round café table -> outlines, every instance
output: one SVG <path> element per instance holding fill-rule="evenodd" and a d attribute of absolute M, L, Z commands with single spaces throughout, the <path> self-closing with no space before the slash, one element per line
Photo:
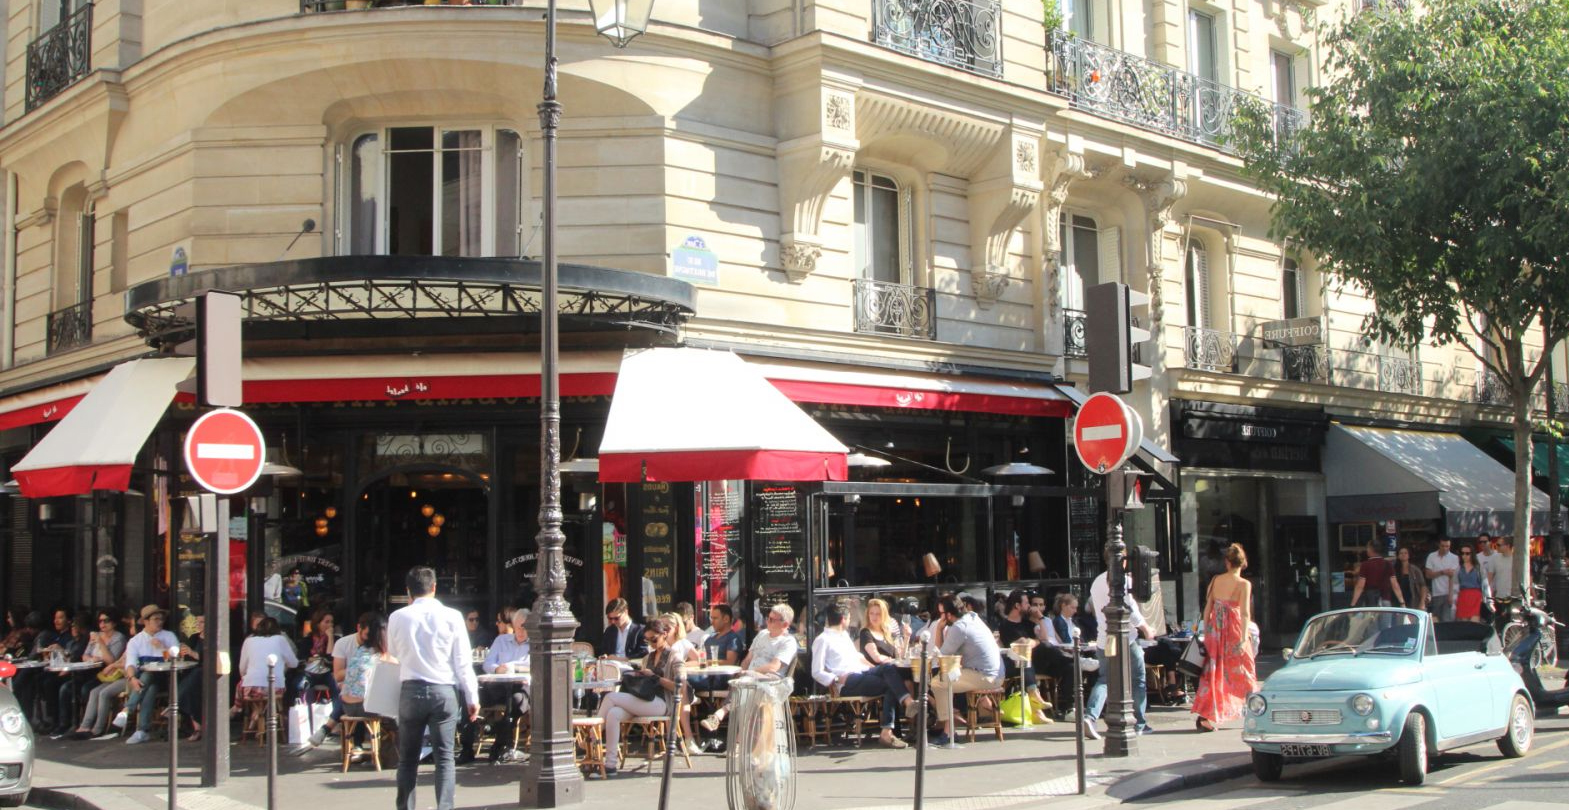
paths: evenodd
<path fill-rule="evenodd" d="M 717 664 L 699 667 L 682 666 L 683 677 L 689 680 L 696 677 L 719 676 L 732 676 L 740 674 L 743 670 L 739 665 Z"/>
<path fill-rule="evenodd" d="M 68 663 L 56 666 L 50 666 L 46 667 L 46 671 L 57 673 L 64 673 L 81 672 L 101 668 L 104 663 L 97 661 L 85 661 L 81 662 Z"/>
<path fill-rule="evenodd" d="M 164 661 L 148 663 L 137 667 L 138 671 L 152 672 L 156 673 L 163 672 L 169 672 L 173 670 L 183 671 L 197 666 L 197 663 L 189 660 L 183 660 L 175 662 Z"/>
<path fill-rule="evenodd" d="M 42 660 L 30 659 L 28 660 L 12 661 L 13 666 L 18 670 L 37 669 L 47 667 L 47 662 Z"/>

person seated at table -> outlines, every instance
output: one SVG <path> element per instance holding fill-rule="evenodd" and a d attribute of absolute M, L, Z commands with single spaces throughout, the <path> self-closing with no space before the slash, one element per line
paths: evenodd
<path fill-rule="evenodd" d="M 642 668 L 627 673 L 622 680 L 632 677 L 651 677 L 657 679 L 657 691 L 653 698 L 645 699 L 624 691 L 606 693 L 599 703 L 598 714 L 604 722 L 605 766 L 604 773 L 607 778 L 615 775 L 618 770 L 620 753 L 619 748 L 621 726 L 632 717 L 669 717 L 669 702 L 673 696 L 680 673 L 681 661 L 671 653 L 668 640 L 673 627 L 666 619 L 655 617 L 649 621 L 644 629 L 644 638 L 648 651 Z"/>
<path fill-rule="evenodd" d="M 343 635 L 333 647 L 333 675 L 339 686 L 340 699 L 327 725 L 317 729 L 295 752 L 300 754 L 320 746 L 328 735 L 335 732 L 342 716 L 365 716 L 364 705 L 370 673 L 379 661 L 388 660 L 387 651 L 386 619 L 374 611 L 366 611 L 359 616 L 356 633 Z M 356 730 L 361 739 L 355 740 L 357 749 L 362 748 L 365 729 L 362 727 Z"/>
<path fill-rule="evenodd" d="M 333 675 L 332 652 L 337 641 L 335 618 L 326 606 L 318 606 L 311 612 L 309 620 L 309 632 L 302 638 L 297 651 L 297 659 L 305 663 L 303 669 L 291 682 L 291 697 L 287 702 L 294 700 L 311 701 L 311 691 L 317 687 L 326 688 L 335 713 L 338 711 L 338 687 Z"/>
<path fill-rule="evenodd" d="M 514 727 L 530 709 L 530 697 L 527 687 L 521 682 L 511 683 L 480 683 L 480 706 L 502 705 L 508 708 L 504 718 L 493 725 L 494 740 L 488 756 L 491 763 L 499 762 L 505 753 L 511 751 L 510 744 Z M 512 615 L 509 633 L 494 639 L 481 666 L 484 674 L 499 674 L 528 673 L 530 669 L 530 647 L 526 622 L 531 612 L 527 609 L 515 609 Z M 459 734 L 462 747 L 456 759 L 458 764 L 465 764 L 476 759 L 476 744 L 484 725 L 482 721 L 468 722 L 461 720 Z"/>
<path fill-rule="evenodd" d="M 242 646 L 239 661 L 239 670 L 241 677 L 236 689 L 236 702 L 232 710 L 235 714 L 240 711 L 240 700 L 265 700 L 268 695 L 269 668 L 267 660 L 270 655 L 277 657 L 277 667 L 273 672 L 273 699 L 280 699 L 286 691 L 286 670 L 299 665 L 295 647 L 283 633 L 279 621 L 269 615 L 261 623 L 254 634 L 246 639 Z"/>
<path fill-rule="evenodd" d="M 997 689 L 1003 685 L 1002 654 L 990 629 L 975 612 L 968 600 L 949 594 L 938 600 L 939 617 L 933 624 L 933 640 L 942 655 L 957 655 L 961 657 L 961 669 L 958 678 L 950 680 L 947 672 L 931 686 L 939 720 L 943 723 L 943 731 L 930 742 L 937 747 L 958 748 L 953 739 L 953 698 L 956 694 L 985 689 Z"/>
<path fill-rule="evenodd" d="M 1003 603 L 1003 614 L 999 624 L 997 640 L 1001 648 L 1011 648 L 1017 643 L 1023 641 L 1020 648 L 1028 646 L 1030 665 L 1028 670 L 1010 656 L 1005 656 L 1003 660 L 1005 677 L 1021 677 L 1021 685 L 1024 693 L 1030 697 L 1033 721 L 1045 725 L 1054 721 L 1046 712 L 1052 708 L 1052 702 L 1044 698 L 1039 691 L 1037 678 L 1045 662 L 1035 635 L 1037 625 L 1041 617 L 1037 615 L 1032 619 L 1029 613 L 1030 594 L 1021 589 L 1015 589 L 1006 596 Z"/>
<path fill-rule="evenodd" d="M 518 608 L 513 605 L 506 605 L 499 609 L 493 619 L 494 632 L 488 641 L 492 641 L 496 638 L 512 634 L 512 615 Z M 491 646 L 488 642 L 478 646 Z"/>
<path fill-rule="evenodd" d="M 602 634 L 598 650 L 599 657 L 625 661 L 641 657 L 646 654 L 647 648 L 644 638 L 643 626 L 632 621 L 627 601 L 621 597 L 610 601 L 605 608 L 608 625 Z"/>
<path fill-rule="evenodd" d="M 50 627 L 49 621 L 43 613 L 33 611 L 25 615 L 23 622 L 30 632 L 30 641 L 23 654 L 26 658 L 47 661 L 52 650 L 59 649 L 61 633 Z M 42 718 L 35 717 L 37 698 L 39 694 L 39 684 L 45 682 L 48 674 L 37 668 L 20 668 L 11 679 L 11 690 L 15 696 L 24 717 L 30 724 L 41 725 Z M 59 627 L 61 623 L 57 617 L 54 624 Z M 57 611 L 53 614 L 58 617 L 63 612 Z M 69 628 L 67 617 L 64 630 Z"/>
<path fill-rule="evenodd" d="M 131 745 L 145 743 L 151 739 L 150 731 L 156 711 L 155 707 L 159 692 L 166 688 L 168 672 L 142 672 L 145 665 L 173 660 L 179 655 L 181 645 L 176 635 L 164 627 L 168 615 L 166 611 L 155 604 L 148 604 L 141 610 L 143 629 L 127 643 L 125 668 L 129 682 L 129 696 L 126 706 L 127 713 L 137 713 L 137 730 L 125 741 Z"/>
<path fill-rule="evenodd" d="M 916 706 L 896 666 L 890 663 L 873 665 L 857 647 L 848 633 L 849 611 L 845 606 L 836 603 L 829 606 L 825 613 L 825 628 L 813 642 L 811 664 L 813 680 L 825 687 L 838 687 L 838 695 L 842 697 L 882 697 L 882 709 L 880 743 L 887 747 L 899 749 L 909 746 L 895 734 L 897 711 L 901 706 L 911 715 Z"/>
<path fill-rule="evenodd" d="M 675 613 L 679 614 L 682 619 L 686 638 L 695 648 L 703 648 L 706 641 L 712 634 L 710 630 L 696 626 L 695 620 L 695 608 L 691 602 L 678 602 L 675 607 Z"/>
<path fill-rule="evenodd" d="M 711 634 L 704 642 L 704 657 L 714 664 L 738 665 L 746 650 L 741 624 L 735 620 L 733 610 L 729 604 L 719 603 L 709 607 Z M 730 676 L 722 675 L 710 675 L 692 678 L 690 684 L 693 694 L 709 694 L 722 691 L 727 687 Z"/>
<path fill-rule="evenodd" d="M 133 630 L 137 629 L 139 621 L 135 613 L 126 609 L 115 623 L 115 634 L 121 641 L 121 655 L 99 672 L 96 677 L 97 684 L 89 692 L 82 720 L 73 735 L 73 740 L 108 739 L 118 736 L 109 726 L 116 713 L 119 698 L 129 690 L 129 682 L 126 677 L 124 649 L 130 639 L 119 629 L 126 626 Z"/>
<path fill-rule="evenodd" d="M 201 652 L 205 627 L 205 618 L 188 613 L 180 623 L 177 635 L 189 631 L 182 639 L 179 656 L 196 664 L 191 668 L 179 673 L 177 694 L 180 716 L 191 720 L 193 731 L 186 739 L 193 742 L 200 741 L 203 727 L 202 698 L 203 670 L 201 664 Z"/>
<path fill-rule="evenodd" d="M 35 731 L 55 737 L 63 736 L 74 720 L 74 701 L 68 704 L 62 700 L 73 681 L 73 672 L 55 672 L 44 668 L 36 681 L 36 688 L 43 711 L 35 724 Z M 44 660 L 50 661 L 52 667 L 54 654 L 58 652 L 61 657 L 61 663 L 72 664 L 80 663 L 88 642 L 92 620 L 90 614 L 81 611 L 70 622 L 67 635 L 63 638 L 57 638 L 56 643 L 44 651 Z"/>
<path fill-rule="evenodd" d="M 85 731 L 76 727 L 74 720 L 77 716 L 79 707 L 87 707 L 90 693 L 101 684 L 98 675 L 119 660 L 124 651 L 127 638 L 117 630 L 118 623 L 113 615 L 106 611 L 99 611 L 96 615 L 96 629 L 89 628 L 86 644 L 79 661 L 102 664 L 102 668 L 72 672 L 59 689 L 58 697 L 60 713 L 55 734 L 60 735 Z M 86 620 L 90 614 L 84 613 L 78 615 L 78 621 Z"/>
<path fill-rule="evenodd" d="M 799 652 L 799 645 L 791 631 L 791 624 L 794 619 L 794 611 L 788 604 L 780 603 L 771 607 L 765 619 L 767 631 L 757 635 L 741 665 L 744 671 L 758 676 L 783 678 Z M 720 706 L 699 724 L 708 731 L 716 732 L 728 713 L 728 703 Z"/>
<path fill-rule="evenodd" d="M 1073 689 L 1073 666 L 1078 665 L 1082 670 L 1083 662 L 1076 661 L 1072 634 L 1079 605 L 1079 597 L 1064 591 L 1055 597 L 1051 612 L 1037 624 L 1037 637 L 1042 643 L 1037 649 L 1041 654 L 1042 672 L 1054 678 L 1058 686 L 1058 716 L 1063 717 L 1074 704 Z M 1082 687 L 1086 694 L 1091 690 L 1099 674 L 1097 669 L 1083 672 Z M 1090 644 L 1082 649 L 1093 649 L 1094 645 Z"/>

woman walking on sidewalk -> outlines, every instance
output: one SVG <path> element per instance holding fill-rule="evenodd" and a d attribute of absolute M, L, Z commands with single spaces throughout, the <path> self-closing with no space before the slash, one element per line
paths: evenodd
<path fill-rule="evenodd" d="M 1257 688 L 1254 654 L 1249 641 L 1248 629 L 1251 618 L 1251 584 L 1241 576 L 1247 565 L 1245 552 L 1240 545 L 1232 543 L 1225 552 L 1227 571 L 1211 580 L 1204 617 L 1207 633 L 1205 644 L 1207 659 L 1191 711 L 1197 715 L 1196 726 L 1201 731 L 1214 731 L 1217 725 L 1240 716 L 1247 696 Z"/>

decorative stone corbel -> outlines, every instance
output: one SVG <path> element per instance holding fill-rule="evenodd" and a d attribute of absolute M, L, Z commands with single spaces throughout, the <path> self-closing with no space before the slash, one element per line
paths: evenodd
<path fill-rule="evenodd" d="M 1007 263 L 1007 252 L 1015 230 L 1038 205 L 1043 187 L 1040 177 L 1039 153 L 1042 128 L 1021 126 L 1017 122 L 1005 133 L 987 166 L 969 186 L 970 223 L 972 254 L 971 279 L 973 292 L 980 308 L 989 308 L 1001 295 L 1010 280 Z"/>
<path fill-rule="evenodd" d="M 1164 264 L 1164 234 L 1172 219 L 1172 206 L 1187 193 L 1186 181 L 1173 175 L 1145 179 L 1132 174 L 1123 178 L 1124 185 L 1138 194 L 1144 204 L 1148 226 L 1147 265 L 1150 306 L 1151 332 L 1158 335 L 1164 319 L 1163 298 Z"/>
<path fill-rule="evenodd" d="M 1049 320 L 1054 320 L 1061 300 L 1057 294 L 1061 283 L 1060 274 L 1061 233 L 1059 223 L 1062 209 L 1069 195 L 1069 188 L 1074 181 L 1091 178 L 1082 155 L 1063 152 L 1053 158 L 1045 175 L 1047 191 L 1042 203 L 1043 271 L 1046 292 L 1045 297 Z"/>
<path fill-rule="evenodd" d="M 46 196 L 39 208 L 23 216 L 18 217 L 15 223 L 16 230 L 22 230 L 35 226 L 46 226 L 53 221 L 58 211 L 59 201 L 55 196 Z"/>
<path fill-rule="evenodd" d="M 825 202 L 839 183 L 850 175 L 859 143 L 855 137 L 855 98 L 850 92 L 825 88 L 821 95 L 820 126 L 817 132 L 782 142 L 776 152 L 779 177 L 778 189 L 782 224 L 780 241 L 781 263 L 791 283 L 799 283 L 815 270 L 824 246 L 819 235 Z"/>

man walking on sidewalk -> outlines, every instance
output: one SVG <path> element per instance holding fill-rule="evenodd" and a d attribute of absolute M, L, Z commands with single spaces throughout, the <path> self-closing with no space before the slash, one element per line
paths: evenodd
<path fill-rule="evenodd" d="M 440 603 L 435 597 L 436 575 L 432 568 L 420 566 L 410 570 L 405 580 L 411 604 L 393 613 L 388 622 L 389 652 L 399 661 L 401 688 L 398 713 L 399 745 L 396 810 L 416 810 L 414 797 L 422 740 L 428 727 L 435 766 L 437 810 L 453 810 L 455 794 L 454 736 L 462 705 L 470 722 L 479 718 L 478 685 L 472 667 L 472 656 L 463 614 Z"/>

